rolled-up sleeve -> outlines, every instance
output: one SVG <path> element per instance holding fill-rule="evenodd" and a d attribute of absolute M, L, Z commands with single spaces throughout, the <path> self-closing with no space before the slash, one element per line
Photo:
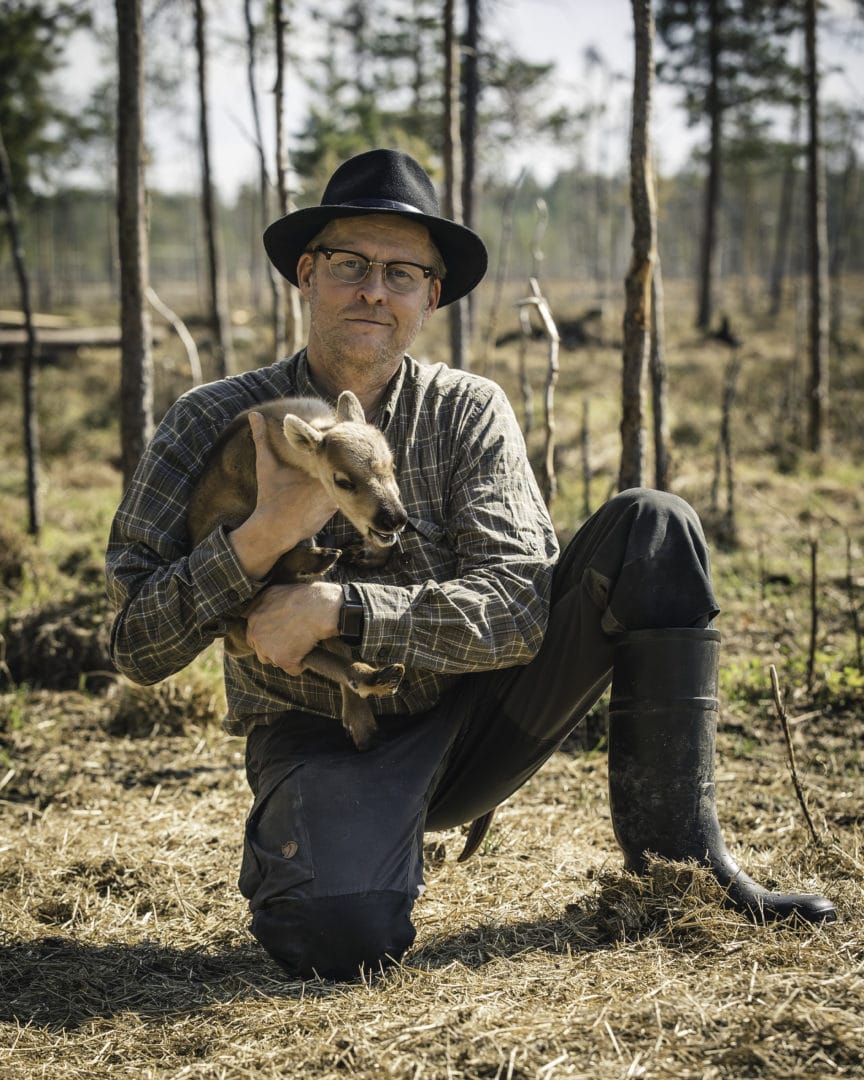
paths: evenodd
<path fill-rule="evenodd" d="M 223 630 L 224 618 L 254 596 L 262 586 L 246 576 L 221 526 L 191 551 L 188 545 L 186 520 L 189 492 L 214 434 L 214 425 L 182 399 L 168 413 L 141 460 L 113 521 L 106 553 L 107 589 L 116 613 L 111 632 L 112 658 L 118 670 L 136 682 L 151 684 L 182 669 Z"/>

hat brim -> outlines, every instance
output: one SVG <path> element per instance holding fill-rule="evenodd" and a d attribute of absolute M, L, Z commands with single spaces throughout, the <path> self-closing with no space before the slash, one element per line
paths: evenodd
<path fill-rule="evenodd" d="M 340 218 L 387 214 L 396 214 L 426 226 L 445 263 L 446 270 L 438 306 L 443 307 L 465 296 L 481 281 L 487 269 L 488 255 L 483 240 L 470 229 L 445 219 L 419 213 L 376 207 L 363 207 L 344 205 L 321 205 L 295 211 L 269 225 L 263 235 L 264 246 L 270 260 L 283 277 L 297 286 L 297 262 L 312 240 L 329 221 Z"/>

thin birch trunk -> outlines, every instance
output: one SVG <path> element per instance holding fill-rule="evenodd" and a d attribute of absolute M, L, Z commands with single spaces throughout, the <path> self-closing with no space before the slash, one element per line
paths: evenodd
<path fill-rule="evenodd" d="M 444 88 L 444 167 L 445 174 L 444 215 L 461 224 L 462 214 L 461 185 L 462 179 L 462 165 L 459 98 L 460 84 L 459 44 L 455 29 L 455 0 L 444 0 L 444 41 L 445 63 Z M 459 369 L 469 368 L 465 345 L 465 306 L 460 299 L 449 306 L 448 316 L 452 367 Z"/>
<path fill-rule="evenodd" d="M 121 289 L 121 366 L 120 409 L 121 455 L 124 488 L 128 485 L 142 453 L 153 434 L 153 369 L 150 316 L 146 298 L 149 278 L 144 175 L 143 46 L 141 0 L 116 0 L 118 35 L 117 193 L 118 243 Z"/>
<path fill-rule="evenodd" d="M 20 234 L 16 201 L 14 193 L 11 166 L 2 133 L 0 128 L 0 192 L 7 222 L 12 255 L 19 286 L 20 297 L 26 332 L 26 344 L 22 362 L 22 399 L 24 444 L 26 467 L 26 483 L 28 510 L 28 533 L 38 539 L 42 524 L 42 512 L 40 486 L 40 452 L 38 419 L 36 407 L 36 373 L 39 359 L 40 347 L 34 323 L 30 295 L 30 284 Z"/>
<path fill-rule="evenodd" d="M 652 277 L 650 370 L 655 464 L 654 486 L 659 490 L 669 490 L 671 467 L 667 405 L 667 372 L 665 358 L 664 294 L 660 260 L 658 255 L 655 261 Z"/>
<path fill-rule="evenodd" d="M 650 349 L 651 304 L 653 265 L 656 255 L 656 217 L 650 146 L 651 97 L 653 78 L 653 47 L 654 23 L 651 0 L 632 0 L 635 35 L 635 58 L 630 160 L 630 188 L 633 222 L 632 255 L 630 267 L 625 283 L 626 305 L 623 324 L 622 411 L 621 427 L 622 451 L 619 475 L 619 490 L 642 485 L 646 437 L 644 419 L 644 377 Z"/>
<path fill-rule="evenodd" d="M 244 15 L 247 39 L 247 72 L 258 162 L 259 203 L 261 232 L 270 224 L 269 193 L 270 189 L 256 81 L 256 67 L 257 57 L 256 30 L 252 12 L 251 0 L 244 0 Z M 274 343 L 274 357 L 278 360 L 285 352 L 285 297 L 281 276 L 269 260 L 265 258 L 271 305 L 271 319 Z M 260 264 L 263 257 L 260 238 L 256 245 L 256 266 Z"/>
<path fill-rule="evenodd" d="M 811 451 L 821 453 L 827 448 L 828 436 L 829 379 L 829 342 L 828 337 L 829 291 L 827 260 L 827 235 L 825 181 L 821 142 L 819 110 L 819 71 L 817 51 L 817 0 L 807 0 L 805 10 L 809 128 L 808 139 L 808 230 L 810 245 L 810 359 L 808 444 Z"/>
<path fill-rule="evenodd" d="M 224 377 L 234 370 L 233 348 L 218 224 L 215 191 L 212 176 L 209 129 L 208 68 L 205 0 L 195 0 L 195 38 L 198 67 L 199 130 L 202 173 L 201 180 L 210 305 L 211 326 L 214 337 L 213 351 L 217 376 Z"/>
<path fill-rule="evenodd" d="M 277 185 L 280 215 L 284 216 L 294 209 L 288 184 L 288 160 L 284 113 L 285 48 L 286 21 L 284 15 L 283 0 L 274 0 L 273 13 L 276 50 L 276 78 L 274 90 L 275 101 L 276 159 Z M 280 280 L 285 300 L 285 342 L 288 352 L 292 354 L 301 348 L 303 341 L 303 322 L 299 291 L 285 280 Z"/>
<path fill-rule="evenodd" d="M 708 163 L 708 174 L 705 188 L 702 244 L 700 258 L 700 288 L 697 321 L 697 327 L 706 331 L 710 326 L 713 310 L 713 282 L 715 269 L 716 227 L 720 196 L 722 151 L 722 106 L 719 89 L 720 71 L 720 9 L 719 0 L 708 0 L 710 25 L 708 45 L 710 73 L 707 100 L 710 123 L 710 137 Z"/>

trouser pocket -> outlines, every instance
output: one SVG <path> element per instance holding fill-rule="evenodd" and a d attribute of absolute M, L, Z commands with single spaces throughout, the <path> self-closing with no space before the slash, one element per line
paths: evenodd
<path fill-rule="evenodd" d="M 289 766 L 260 788 L 246 822 L 243 853 L 239 882 L 240 891 L 248 900 L 253 911 L 273 900 L 291 895 L 301 897 L 307 894 L 302 887 L 314 879 L 315 875 L 310 847 L 308 827 L 305 821 L 300 776 L 304 767 L 302 761 Z"/>

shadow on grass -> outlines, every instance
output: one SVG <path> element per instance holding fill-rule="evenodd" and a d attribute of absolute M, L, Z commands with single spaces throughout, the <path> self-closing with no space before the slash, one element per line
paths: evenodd
<path fill-rule="evenodd" d="M 266 998 L 324 997 L 342 991 L 345 984 L 317 980 L 308 982 L 288 979 L 254 942 L 213 949 L 172 947 L 153 941 L 92 945 L 57 935 L 0 945 L 0 1021 L 54 1030 L 73 1030 L 93 1020 L 131 1013 L 146 1021 L 187 1015 L 223 1003 Z M 537 951 L 568 956 L 613 948 L 653 936 L 675 947 L 702 950 L 727 938 L 729 913 L 721 909 L 719 888 L 701 868 L 659 862 L 645 878 L 625 873 L 604 875 L 597 881 L 597 890 L 568 906 L 561 916 L 502 924 L 490 922 L 428 940 L 405 956 L 403 973 L 415 969 L 440 970 L 454 963 L 471 968 Z"/>
<path fill-rule="evenodd" d="M 202 1012 L 215 1005 L 254 999 L 320 997 L 344 991 L 351 983 L 290 980 L 254 942 L 213 951 L 151 943 L 93 945 L 54 935 L 0 946 L 0 1021 L 55 1031 L 73 1031 L 97 1019 L 133 1014 L 146 1023 Z M 496 958 L 514 957 L 527 950 L 544 950 L 564 953 L 603 947 L 599 943 L 574 934 L 572 921 L 565 917 L 547 921 L 500 927 L 483 924 L 412 950 L 405 958 L 405 969 L 420 968 L 437 971 L 457 962 L 467 967 L 478 967 Z"/>
<path fill-rule="evenodd" d="M 178 948 L 151 941 L 95 945 L 57 936 L 39 938 L 0 945 L 0 1021 L 55 1030 L 73 1030 L 93 1020 L 131 1012 L 145 1021 L 200 1011 L 217 1004 L 257 998 L 319 996 L 334 992 L 333 984 L 290 981 L 254 942 L 210 951 L 195 947 Z"/>

